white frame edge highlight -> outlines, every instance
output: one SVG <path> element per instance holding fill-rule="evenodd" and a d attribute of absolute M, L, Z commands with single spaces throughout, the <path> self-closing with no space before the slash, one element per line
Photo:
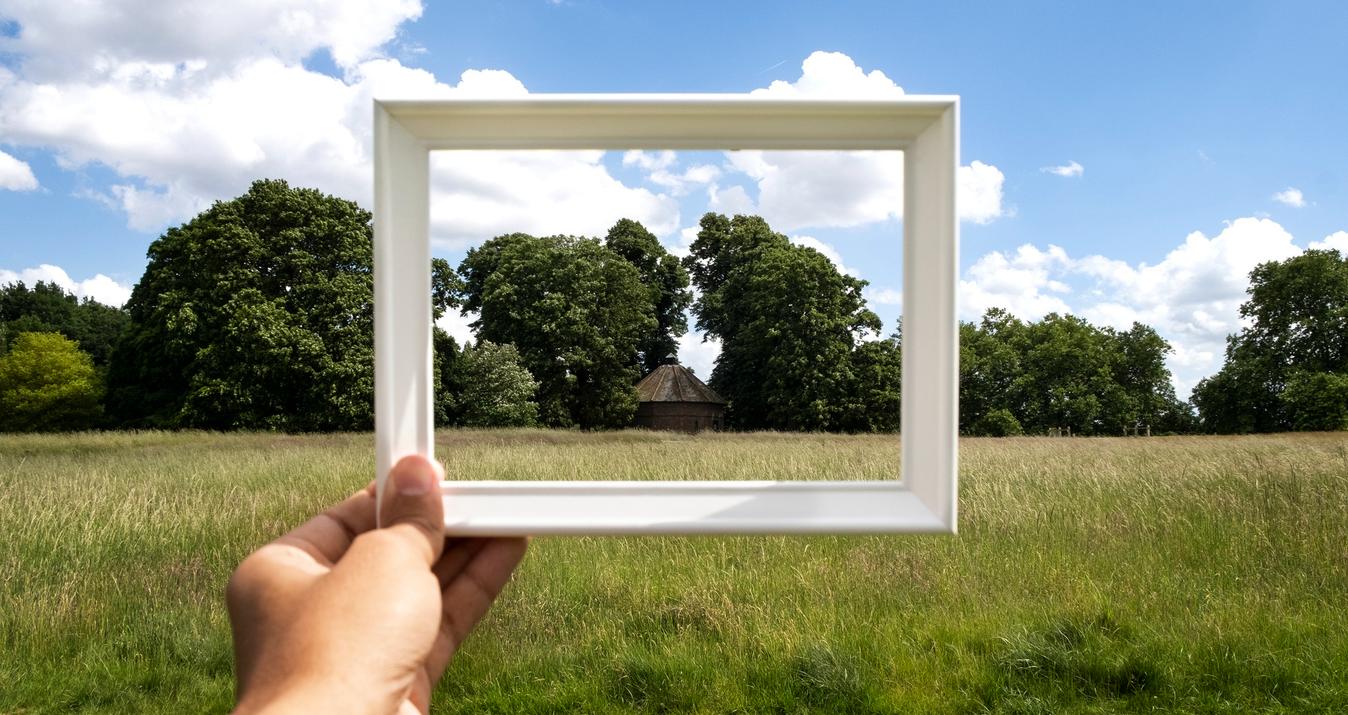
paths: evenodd
<path fill-rule="evenodd" d="M 460 535 L 957 532 L 958 328 L 956 309 L 959 230 L 956 205 L 959 97 L 914 95 L 888 100 L 759 99 L 745 95 L 532 95 L 522 98 L 374 101 L 374 197 L 376 482 L 381 501 L 389 468 L 402 456 L 418 453 L 434 459 L 429 212 L 429 151 L 467 149 L 903 150 L 905 167 L 901 481 L 444 481 L 447 532 Z"/>

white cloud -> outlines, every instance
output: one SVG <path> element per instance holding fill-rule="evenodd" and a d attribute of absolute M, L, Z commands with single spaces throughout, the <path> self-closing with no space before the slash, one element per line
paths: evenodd
<path fill-rule="evenodd" d="M 753 90 L 750 95 L 774 98 L 814 97 L 853 98 L 898 97 L 904 95 L 904 90 L 878 69 L 865 73 L 848 55 L 838 52 L 815 51 L 802 62 L 802 76 L 796 82 L 774 81 L 768 87 Z"/>
<path fill-rule="evenodd" d="M 1290 207 L 1299 208 L 1305 207 L 1307 204 L 1302 191 L 1294 187 L 1290 187 L 1282 191 L 1273 194 L 1272 199 L 1277 202 Z"/>
<path fill-rule="evenodd" d="M 17 271 L 0 268 L 0 286 L 20 281 L 31 288 L 39 281 L 53 283 L 81 298 L 90 298 L 104 304 L 116 307 L 124 305 L 131 295 L 131 287 L 123 285 L 101 273 L 79 282 L 74 281 L 64 269 L 54 265 L 42 264 L 35 268 L 28 268 Z"/>
<path fill-rule="evenodd" d="M 1339 231 L 1328 236 L 1322 241 L 1311 242 L 1307 248 L 1323 250 L 1337 250 L 1346 258 L 1348 258 L 1348 231 Z"/>
<path fill-rule="evenodd" d="M 811 236 L 789 236 L 790 242 L 796 245 L 807 247 L 817 251 L 829 259 L 840 272 L 860 279 L 860 273 L 855 269 L 845 265 L 839 252 L 831 245 Z"/>
<path fill-rule="evenodd" d="M 129 225 L 148 232 L 187 218 L 215 201 L 242 193 L 258 177 L 282 178 L 370 205 L 371 101 L 374 97 L 518 96 L 528 92 L 519 80 L 502 70 L 467 70 L 454 85 L 381 54 L 401 23 L 421 14 L 418 2 L 337 2 L 333 0 L 297 0 L 224 6 L 162 2 L 158 10 L 129 2 L 91 2 L 74 13 L 46 3 L 26 2 L 10 11 L 22 29 L 5 47 L 22 55 L 19 75 L 0 68 L 0 133 L 9 143 L 50 148 L 65 169 L 106 165 L 120 178 L 93 194 L 125 212 Z M 635 218 L 659 233 L 678 226 L 677 201 L 667 194 L 622 184 L 606 171 L 599 152 L 441 153 L 433 156 L 432 228 L 438 244 L 459 245 L 516 229 L 538 233 L 601 233 L 620 216 Z M 300 60 L 325 48 L 343 71 L 340 79 L 305 69 Z M 170 17 L 173 30 L 149 32 Z"/>
<path fill-rule="evenodd" d="M 894 288 L 880 288 L 872 286 L 868 286 L 863 292 L 865 299 L 872 304 L 902 306 L 902 291 Z"/>
<path fill-rule="evenodd" d="M 704 382 L 710 379 L 717 358 L 721 350 L 721 344 L 719 340 L 713 339 L 704 340 L 704 334 L 690 329 L 686 334 L 678 338 L 678 356 L 680 364 L 689 367 Z"/>
<path fill-rule="evenodd" d="M 959 167 L 957 171 L 957 204 L 960 219 L 980 224 L 986 224 L 1005 214 L 1002 205 L 1004 175 L 997 167 L 975 160 L 968 166 Z"/>
<path fill-rule="evenodd" d="M 422 15 L 420 0 L 247 0 L 231 3 L 185 3 L 178 0 L 86 0 L 77 6 L 45 0 L 13 0 L 6 2 L 5 14 L 19 24 L 18 37 L 0 39 L 0 50 L 23 57 L 23 74 L 36 80 L 106 78 L 136 67 L 148 68 L 161 75 L 169 75 L 183 62 L 211 72 L 241 61 L 266 56 L 294 65 L 319 50 L 327 50 L 339 67 L 346 69 L 381 55 L 381 48 L 396 37 L 399 25 Z"/>
<path fill-rule="evenodd" d="M 645 171 L 647 180 L 669 191 L 674 195 L 679 196 L 686 194 L 691 186 L 712 184 L 721 174 L 721 169 L 715 165 L 705 164 L 691 166 L 680 172 L 674 171 L 678 160 L 675 152 L 668 150 L 653 153 L 637 150 L 631 150 L 624 153 L 622 160 L 623 166 L 635 166 Z"/>
<path fill-rule="evenodd" d="M 455 247 L 472 244 L 495 235 L 515 231 L 539 234 L 604 235 L 617 219 L 625 217 L 639 221 L 658 236 L 676 231 L 679 221 L 678 203 L 670 196 L 627 186 L 609 174 L 602 163 L 602 152 L 529 152 L 460 152 L 437 154 L 433 159 L 432 232 L 440 244 Z"/>
<path fill-rule="evenodd" d="M 1062 177 L 1079 177 L 1083 175 L 1084 171 L 1084 167 L 1079 163 L 1073 160 L 1064 165 L 1043 167 L 1040 171 Z"/>
<path fill-rule="evenodd" d="M 629 150 L 622 156 L 622 165 L 627 166 L 636 166 L 647 171 L 652 171 L 669 168 L 677 161 L 677 155 L 671 150 L 665 150 L 657 153 L 647 152 L 639 150 Z"/>
<path fill-rule="evenodd" d="M 471 312 L 463 313 L 456 309 L 450 308 L 436 321 L 436 325 L 454 338 L 460 348 L 468 344 L 476 342 L 476 334 L 470 324 L 479 318 L 478 312 Z"/>
<path fill-rule="evenodd" d="M 1072 312 L 1099 324 L 1126 330 L 1135 320 L 1154 327 L 1176 350 L 1168 360 L 1179 393 L 1184 397 L 1199 379 L 1216 371 L 1222 364 L 1226 336 L 1243 328 L 1238 307 L 1247 299 L 1248 273 L 1261 262 L 1286 259 L 1301 252 L 1285 229 L 1267 218 L 1243 218 L 1230 222 L 1214 238 L 1195 231 L 1156 264 L 1133 264 L 1095 254 L 1075 259 L 1055 245 L 1043 250 L 1027 243 L 1010 256 L 995 251 L 978 259 L 960 282 L 960 315 L 964 320 L 976 319 L 987 307 L 1002 307 L 1024 319 L 1035 320 L 1050 312 Z M 1085 290 L 1073 291 L 1068 282 L 1085 281 Z"/>
<path fill-rule="evenodd" d="M 1072 263 L 1063 248 L 1051 245 L 1045 251 L 1027 243 L 1010 255 L 995 251 L 982 256 L 967 270 L 959 285 L 959 313 L 964 320 L 977 320 L 988 308 L 1002 308 L 1023 319 L 1036 319 L 1050 312 L 1070 312 L 1068 305 L 1060 295 L 1069 292 L 1066 285 L 1051 276 L 1056 272 L 1060 272 Z"/>
<path fill-rule="evenodd" d="M 29 191 L 39 188 L 39 184 L 29 165 L 4 151 L 0 151 L 0 190 Z"/>
<path fill-rule="evenodd" d="M 903 201 L 903 165 L 901 152 L 740 151 L 727 153 L 729 169 L 746 174 L 758 183 L 758 211 L 776 228 L 787 232 L 809 227 L 847 227 L 901 218 Z M 778 80 L 750 94 L 761 97 L 885 98 L 903 96 L 904 90 L 879 70 L 865 72 L 848 56 L 840 53 L 816 51 L 803 61 L 801 76 L 794 83 Z M 958 169 L 960 219 L 984 224 L 1003 215 L 1002 199 L 1003 175 L 996 167 L 979 161 Z"/>
<path fill-rule="evenodd" d="M 708 210 L 731 216 L 738 214 L 751 215 L 756 214 L 758 210 L 753 200 L 742 186 L 734 185 L 722 190 L 717 183 L 712 183 L 707 187 L 708 199 Z"/>

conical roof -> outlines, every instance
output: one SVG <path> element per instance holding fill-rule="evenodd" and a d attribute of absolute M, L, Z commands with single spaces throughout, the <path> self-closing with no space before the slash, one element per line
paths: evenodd
<path fill-rule="evenodd" d="M 666 364 L 658 367 L 636 384 L 640 402 L 693 402 L 725 404 L 725 400 L 694 375 L 691 370 L 681 365 L 673 364 Z"/>

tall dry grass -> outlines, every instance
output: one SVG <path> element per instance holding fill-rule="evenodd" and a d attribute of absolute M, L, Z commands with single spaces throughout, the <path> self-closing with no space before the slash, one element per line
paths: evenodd
<path fill-rule="evenodd" d="M 609 538 L 539 538 L 505 597 L 455 662 L 437 697 L 438 712 L 1099 712 L 1168 709 L 1196 712 L 1333 712 L 1348 708 L 1348 435 L 1282 435 L 1232 438 L 963 440 L 960 536 Z M 232 700 L 230 650 L 221 594 L 230 570 L 249 550 L 366 483 L 373 469 L 370 435 L 105 434 L 0 437 L 0 712 L 225 711 Z M 437 445 L 452 477 L 517 479 L 888 478 L 897 470 L 897 439 L 877 436 L 749 434 L 683 436 L 636 432 L 595 434 L 527 431 L 445 431 Z"/>

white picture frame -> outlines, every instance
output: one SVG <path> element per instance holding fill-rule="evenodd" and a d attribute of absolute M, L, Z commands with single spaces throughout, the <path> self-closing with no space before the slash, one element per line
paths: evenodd
<path fill-rule="evenodd" d="M 904 166 L 901 481 L 444 481 L 446 530 L 453 535 L 956 532 L 957 509 L 958 329 L 956 305 L 959 230 L 956 207 L 959 102 L 956 96 L 908 96 L 886 100 L 770 99 L 739 95 L 531 95 L 521 98 L 374 101 L 374 199 L 376 478 L 381 501 L 389 468 L 405 454 L 434 455 L 429 213 L 429 152 L 438 150 L 653 149 L 696 150 L 902 150 Z"/>

